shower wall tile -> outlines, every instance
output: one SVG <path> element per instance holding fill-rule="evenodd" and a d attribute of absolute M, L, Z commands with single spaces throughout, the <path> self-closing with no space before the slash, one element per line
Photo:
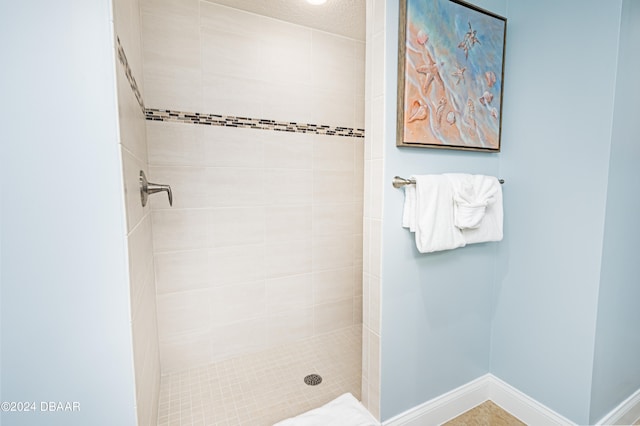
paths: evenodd
<path fill-rule="evenodd" d="M 209 335 L 212 343 L 212 361 L 220 360 L 228 357 L 234 355 L 253 352 L 267 347 L 267 335 L 268 325 L 264 318 L 257 318 L 217 327 L 214 327 Z M 183 364 L 182 369 L 185 369 Z"/>
<path fill-rule="evenodd" d="M 170 210 L 165 209 L 153 211 L 152 216 L 153 235 L 154 249 L 156 253 L 167 251 L 183 250 L 204 248 L 208 246 L 209 211 L 205 210 Z"/>
<path fill-rule="evenodd" d="M 216 247 L 257 244 L 264 243 L 265 223 L 265 207 L 233 207 L 235 208 L 213 209 L 208 211 L 209 217 L 209 242 L 211 246 Z"/>
<path fill-rule="evenodd" d="M 332 302 L 337 302 L 341 300 L 353 299 L 353 267 L 344 268 L 314 272 L 313 275 L 313 298 L 314 304 L 322 304 Z"/>
<path fill-rule="evenodd" d="M 235 246 L 211 249 L 207 252 L 208 258 L 207 262 L 208 266 L 208 281 L 210 286 L 223 286 L 233 284 L 251 282 L 261 280 L 265 278 L 265 256 L 264 245 L 253 245 Z"/>
<path fill-rule="evenodd" d="M 274 278 L 312 272 L 312 255 L 311 250 L 312 248 L 311 239 L 301 241 L 295 241 L 267 244 L 265 246 L 265 274 L 267 278 Z"/>
<path fill-rule="evenodd" d="M 123 176 L 127 219 L 127 228 L 130 233 L 150 210 L 149 205 L 142 207 L 140 195 L 140 171 L 146 169 L 146 164 L 134 157 L 124 146 L 122 150 Z"/>
<path fill-rule="evenodd" d="M 269 314 L 267 321 L 267 342 L 269 346 L 273 346 L 298 341 L 313 336 L 313 308 L 303 308 L 284 312 L 276 314 Z"/>
<path fill-rule="evenodd" d="M 305 274 L 296 275 L 266 280 L 267 310 L 269 314 L 275 314 L 290 311 L 295 311 L 301 308 L 307 308 L 313 306 L 313 290 L 312 283 L 313 276 L 310 272 Z"/>
<path fill-rule="evenodd" d="M 275 205 L 266 207 L 265 240 L 267 244 L 285 241 L 307 240 L 312 231 L 312 224 L 316 224 L 316 219 L 315 215 L 316 209 L 309 205 L 297 205 L 287 206 Z"/>
<path fill-rule="evenodd" d="M 200 111 L 202 106 L 201 93 L 200 33 L 198 25 L 198 15 L 194 12 L 183 15 L 173 15 L 169 13 L 159 13 L 155 14 L 143 12 L 142 17 L 142 28 L 143 50 L 145 99 L 146 107 L 155 108 L 173 109 L 187 111 Z"/>
<path fill-rule="evenodd" d="M 221 287 L 214 287 L 209 292 L 209 298 L 208 309 L 210 312 L 212 323 L 214 327 L 226 324 L 238 322 L 251 318 L 257 318 L 264 317 L 266 313 L 266 299 L 265 282 L 263 280 L 254 282 L 244 283 Z"/>
<path fill-rule="evenodd" d="M 318 271 L 350 266 L 354 265 L 353 256 L 353 239 L 351 235 L 339 235 L 341 236 L 323 237 L 314 238 L 313 245 L 313 270 Z"/>
<path fill-rule="evenodd" d="M 202 166 L 206 165 L 206 152 L 202 126 L 195 126 L 178 123 L 167 122 L 147 121 L 146 126 L 147 138 L 154 143 L 148 144 L 148 155 L 149 163 L 155 166 Z M 237 145 L 232 142 L 233 148 Z M 217 164 L 210 164 L 213 166 L 219 165 Z M 220 146 L 224 143 L 220 141 Z"/>
<path fill-rule="evenodd" d="M 152 222 L 150 205 L 142 208 L 139 189 L 139 170 L 148 171 L 146 124 L 142 103 L 144 92 L 144 76 L 142 70 L 143 56 L 140 37 L 141 31 L 140 7 L 138 0 L 113 0 L 113 17 L 118 61 L 116 75 L 118 106 L 119 141 L 122 161 L 124 194 L 126 204 L 130 299 L 131 324 L 137 420 L 140 425 L 157 425 L 157 417 L 160 382 L 160 353 L 158 336 L 155 280 L 152 235 Z"/>
<path fill-rule="evenodd" d="M 266 149 L 264 142 L 266 135 L 262 134 L 271 132 L 258 132 L 252 129 L 214 126 L 197 126 L 182 124 L 186 127 L 194 127 L 202 129 L 202 142 L 204 146 L 204 156 L 202 160 L 204 164 L 210 167 L 260 168 L 264 166 Z M 161 126 L 164 123 L 157 123 Z M 246 154 L 251 152 L 251 156 Z"/>
<path fill-rule="evenodd" d="M 139 161 L 146 164 L 147 153 L 147 149 L 145 129 L 145 117 L 141 112 L 141 108 L 128 80 L 123 66 L 118 66 L 117 73 L 118 106 L 120 134 L 120 144 L 129 151 L 130 154 Z M 142 79 L 141 74 L 138 74 L 140 79 Z"/>
<path fill-rule="evenodd" d="M 129 257 L 136 260 L 129 263 L 129 276 L 132 306 L 140 306 L 141 299 L 143 296 L 143 292 L 148 285 L 150 280 L 153 281 L 153 276 L 154 272 L 151 220 L 149 215 L 146 215 L 134 230 L 129 235 L 127 240 L 128 244 Z"/>
<path fill-rule="evenodd" d="M 354 234 L 360 230 L 355 226 L 354 203 L 346 204 L 318 204 L 313 207 L 313 237 L 324 236 Z"/>
<path fill-rule="evenodd" d="M 364 150 L 362 138 L 167 122 L 147 121 L 149 180 L 173 185 L 175 205 L 169 208 L 163 196 L 151 197 L 155 273 L 157 284 L 161 363 L 163 372 L 179 370 L 358 324 L 362 321 L 362 267 Z M 301 123 L 350 127 L 363 125 L 364 43 L 203 1 L 196 8 L 193 1 L 142 0 L 146 97 L 147 107 Z"/>
<path fill-rule="evenodd" d="M 206 169 L 202 167 L 188 167 L 184 166 L 170 167 L 165 166 L 159 167 L 150 166 L 148 170 L 147 179 L 151 182 L 171 182 L 171 186 L 172 192 L 176 194 L 173 199 L 173 207 L 169 204 L 167 196 L 163 193 L 159 195 L 149 197 L 148 202 L 152 209 L 156 210 L 160 209 L 181 208 L 198 208 L 207 207 Z"/>
<path fill-rule="evenodd" d="M 264 145 L 265 158 L 264 165 L 266 168 L 281 169 L 291 169 L 312 170 L 313 166 L 313 152 L 315 140 L 318 136 L 310 134 L 271 132 L 263 132 L 265 137 L 263 147 Z"/>
<path fill-rule="evenodd" d="M 209 258 L 207 249 L 195 250 L 178 252 L 160 253 L 155 254 L 155 269 L 157 292 L 160 295 L 167 293 L 190 290 L 207 287 L 211 279 L 209 273 L 210 268 L 208 262 Z"/>
<path fill-rule="evenodd" d="M 353 324 L 353 299 L 350 298 L 342 301 L 323 304 L 314 306 L 314 333 L 319 334 L 328 332 L 349 326 Z"/>
<path fill-rule="evenodd" d="M 293 204 L 310 204 L 315 201 L 314 194 L 314 190 L 317 183 L 314 180 L 314 174 L 312 170 L 274 169 L 267 169 L 265 173 L 265 193 L 268 204 L 290 205 Z"/>

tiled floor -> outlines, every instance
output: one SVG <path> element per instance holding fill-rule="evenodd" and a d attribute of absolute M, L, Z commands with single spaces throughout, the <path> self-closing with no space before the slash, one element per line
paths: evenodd
<path fill-rule="evenodd" d="M 237 425 L 266 426 L 324 404 L 345 392 L 350 392 L 360 400 L 361 374 L 361 346 L 362 326 L 355 326 L 299 342 L 181 372 L 173 373 L 162 377 L 159 407 L 159 426 L 190 425 Z M 312 373 L 321 374 L 323 382 L 316 386 L 307 386 L 303 380 L 305 376 Z"/>

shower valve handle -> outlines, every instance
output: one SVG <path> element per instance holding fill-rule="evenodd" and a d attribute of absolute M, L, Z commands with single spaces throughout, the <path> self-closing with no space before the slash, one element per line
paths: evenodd
<path fill-rule="evenodd" d="M 148 199 L 149 195 L 164 191 L 167 192 L 169 203 L 171 207 L 173 200 L 172 191 L 170 185 L 156 184 L 157 183 L 148 182 L 144 173 L 141 169 L 140 174 L 140 191 L 142 206 L 146 206 Z"/>

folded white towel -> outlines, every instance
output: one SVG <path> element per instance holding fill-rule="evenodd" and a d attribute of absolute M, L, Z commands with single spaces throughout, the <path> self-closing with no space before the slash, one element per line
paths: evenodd
<path fill-rule="evenodd" d="M 484 176 L 492 182 L 492 186 L 496 189 L 495 193 L 492 195 L 493 201 L 487 204 L 484 216 L 478 227 L 471 229 L 472 228 L 463 229 L 462 232 L 467 244 L 501 241 L 503 238 L 503 201 L 502 188 L 497 178 Z"/>
<path fill-rule="evenodd" d="M 415 232 L 416 214 L 416 189 L 414 184 L 404 185 L 405 196 L 405 200 L 404 204 L 403 213 L 402 226 L 409 229 L 411 232 Z"/>
<path fill-rule="evenodd" d="M 415 229 L 416 246 L 421 253 L 426 253 L 463 247 L 466 243 L 461 230 L 454 226 L 454 215 L 453 188 L 449 179 L 443 175 L 419 175 L 411 177 L 416 180 Z"/>
<path fill-rule="evenodd" d="M 380 424 L 351 393 L 346 393 L 321 407 L 312 410 L 295 417 L 278 422 L 273 426 L 379 426 Z"/>
<path fill-rule="evenodd" d="M 502 188 L 497 178 L 490 176 L 462 174 L 445 174 L 443 175 L 426 175 L 410 176 L 416 180 L 416 185 L 405 185 L 405 196 L 402 225 L 415 233 L 416 247 L 422 253 L 453 249 L 469 244 L 503 240 L 503 230 Z"/>
<path fill-rule="evenodd" d="M 481 175 L 459 174 L 445 174 L 451 183 L 453 188 L 454 212 L 454 222 L 455 226 L 462 230 L 469 229 L 475 229 L 479 227 L 484 217 L 488 205 L 493 204 L 496 200 L 496 193 L 501 190 L 499 183 L 495 177 Z"/>

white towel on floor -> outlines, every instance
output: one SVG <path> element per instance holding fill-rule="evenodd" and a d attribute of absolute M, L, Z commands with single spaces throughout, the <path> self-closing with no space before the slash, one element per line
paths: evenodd
<path fill-rule="evenodd" d="M 443 175 L 419 175 L 411 177 L 416 180 L 415 225 L 415 234 L 416 246 L 421 253 L 428 253 L 436 251 L 447 250 L 465 246 L 466 243 L 461 231 L 454 224 L 453 188 L 449 179 Z"/>
<path fill-rule="evenodd" d="M 284 420 L 275 424 L 274 426 L 379 426 L 380 424 L 375 419 L 357 399 L 350 393 L 346 393 L 321 407 L 312 410 L 295 417 Z"/>

